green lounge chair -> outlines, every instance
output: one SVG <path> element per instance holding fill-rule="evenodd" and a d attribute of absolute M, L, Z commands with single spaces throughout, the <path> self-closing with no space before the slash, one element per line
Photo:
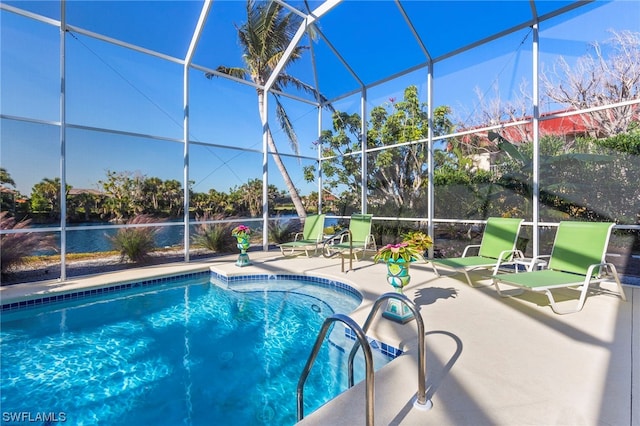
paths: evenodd
<path fill-rule="evenodd" d="M 373 215 L 369 214 L 352 214 L 350 218 L 349 229 L 335 235 L 334 238 L 325 242 L 323 249 L 325 257 L 330 257 L 339 253 L 343 257 L 352 255 L 358 261 L 358 253 L 361 253 L 360 259 L 364 257 L 367 251 L 375 252 L 377 248 L 374 236 L 371 233 L 372 219 Z"/>
<path fill-rule="evenodd" d="M 305 252 L 306 256 L 311 258 L 310 251 L 312 249 L 315 256 L 319 247 L 322 242 L 325 218 L 325 214 L 320 214 L 318 215 L 308 215 L 304 221 L 303 231 L 295 234 L 294 241 L 279 244 L 282 254 L 286 256 L 291 256 Z"/>
<path fill-rule="evenodd" d="M 520 294 L 526 290 L 546 293 L 553 311 L 559 314 L 575 313 L 581 310 L 584 305 L 590 285 L 604 281 L 602 274 L 604 270 L 609 269 L 618 288 L 619 294 L 622 300 L 626 299 L 618 274 L 614 265 L 605 261 L 606 251 L 614 223 L 562 221 L 559 225 L 554 242 L 551 255 L 538 257 L 550 258 L 546 269 L 513 274 L 496 274 L 493 278 L 493 282 L 499 294 L 504 297 L 510 296 L 501 292 L 500 283 L 521 288 Z M 560 310 L 551 291 L 555 289 L 576 287 L 580 294 L 577 305 L 574 309 Z"/>
<path fill-rule="evenodd" d="M 516 248 L 517 239 L 523 219 L 493 217 L 495 218 L 488 218 L 480 245 L 470 245 L 466 246 L 461 257 L 457 258 L 428 259 L 426 263 L 431 263 L 434 273 L 439 276 L 438 266 L 454 270 L 456 273 L 463 272 L 469 285 L 475 287 L 467 271 L 478 269 L 493 269 L 495 274 L 500 267 L 512 261 L 516 252 L 521 258 L 522 255 Z M 477 255 L 473 256 L 468 255 L 470 249 L 477 249 L 478 249 Z"/>

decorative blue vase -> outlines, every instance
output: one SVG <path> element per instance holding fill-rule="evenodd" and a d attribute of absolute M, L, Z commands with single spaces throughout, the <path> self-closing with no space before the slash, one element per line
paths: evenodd
<path fill-rule="evenodd" d="M 394 289 L 395 293 L 403 294 L 403 288 L 409 284 L 410 280 L 409 269 L 410 263 L 400 259 L 394 261 L 390 259 L 386 264 L 387 268 L 387 281 Z M 414 315 L 407 305 L 401 301 L 396 299 L 389 299 L 387 302 L 387 307 L 383 313 L 383 317 L 403 324 L 414 318 Z"/>
<path fill-rule="evenodd" d="M 241 251 L 236 262 L 236 266 L 241 267 L 251 265 L 251 262 L 247 253 L 246 252 L 250 245 L 248 237 L 237 237 L 237 248 Z"/>

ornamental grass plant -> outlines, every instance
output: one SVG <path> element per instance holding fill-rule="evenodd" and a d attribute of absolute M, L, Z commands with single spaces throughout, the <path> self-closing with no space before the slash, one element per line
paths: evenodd
<path fill-rule="evenodd" d="M 125 228 L 119 229 L 115 235 L 108 237 L 114 249 L 120 253 L 121 261 L 124 261 L 127 257 L 131 262 L 140 263 L 147 261 L 150 253 L 155 247 L 155 237 L 158 231 L 156 227 L 137 227 L 133 228 Z M 155 222 L 152 216 L 148 215 L 137 215 L 126 223 L 128 224 L 137 225 L 153 223 Z"/>
<path fill-rule="evenodd" d="M 235 241 L 230 234 L 232 225 L 225 223 L 200 223 L 195 230 L 195 235 L 192 236 L 192 243 L 196 246 L 203 247 L 215 253 L 227 253 L 232 251 L 235 246 Z M 212 216 L 209 214 L 205 214 L 198 220 L 206 222 L 224 219 L 223 215 L 218 215 Z"/>
<path fill-rule="evenodd" d="M 276 244 L 280 244 L 285 243 L 291 241 L 296 232 L 300 230 L 301 226 L 299 220 L 284 220 L 278 219 L 274 221 L 269 223 L 269 227 L 268 231 L 269 235 L 269 239 Z"/>
<path fill-rule="evenodd" d="M 41 233 L 16 233 L 14 234 L 4 234 L 0 236 L 0 262 L 1 272 L 3 275 L 12 271 L 15 267 L 24 262 L 26 258 L 38 250 L 54 249 L 54 240 L 52 235 L 48 235 Z M 31 221 L 30 219 L 18 221 L 13 217 L 9 215 L 7 211 L 0 212 L 0 229 L 5 230 L 11 229 L 16 230 L 29 228 Z"/>

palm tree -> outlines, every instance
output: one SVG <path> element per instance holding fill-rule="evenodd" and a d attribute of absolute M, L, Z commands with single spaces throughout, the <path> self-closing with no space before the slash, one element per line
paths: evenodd
<path fill-rule="evenodd" d="M 15 189 L 15 182 L 5 168 L 0 168 L 0 211 L 11 210 L 15 215 L 16 205 L 16 191 L 6 187 L 4 184 L 12 185 Z"/>
<path fill-rule="evenodd" d="M 32 187 L 32 192 L 31 203 L 33 211 L 47 212 L 51 218 L 59 217 L 60 213 L 60 206 L 61 196 L 60 192 L 61 182 L 59 177 L 53 178 L 55 179 L 46 178 Z M 67 184 L 65 196 L 66 196 L 71 186 Z"/>
<path fill-rule="evenodd" d="M 246 67 L 234 67 L 218 66 L 217 71 L 224 74 L 243 79 L 248 78 L 257 85 L 256 89 L 258 100 L 259 112 L 263 117 L 265 95 L 264 86 L 272 74 L 274 69 L 283 55 L 298 27 L 293 13 L 285 13 L 281 5 L 272 1 L 266 3 L 247 0 L 247 21 L 237 29 L 239 40 L 243 50 L 243 59 Z M 299 217 L 306 217 L 304 206 L 296 188 L 279 154 L 271 133 L 267 128 L 267 143 L 276 164 L 283 178 L 291 197 Z M 287 136 L 295 153 L 299 154 L 297 137 L 292 124 L 280 100 L 280 96 L 273 93 L 276 104 L 276 114 L 279 125 Z M 283 68 L 273 85 L 273 89 L 280 91 L 285 87 L 290 85 L 299 90 L 314 94 L 321 101 L 325 100 L 313 87 L 286 73 Z M 296 46 L 290 56 L 286 66 L 290 65 L 301 57 L 307 46 Z M 206 78 L 211 78 L 216 74 L 210 73 L 205 73 Z M 326 108 L 333 109 L 327 103 Z"/>
<path fill-rule="evenodd" d="M 15 182 L 5 168 L 0 168 L 0 184 L 5 183 L 15 187 Z"/>

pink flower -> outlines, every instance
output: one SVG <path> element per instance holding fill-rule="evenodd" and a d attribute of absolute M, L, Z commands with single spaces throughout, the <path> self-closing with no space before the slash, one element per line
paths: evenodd
<path fill-rule="evenodd" d="M 234 228 L 231 233 L 233 237 L 245 237 L 251 233 L 251 229 L 247 226 L 241 224 Z"/>
<path fill-rule="evenodd" d="M 393 253 L 399 253 L 400 251 L 403 247 L 407 247 L 408 244 L 404 243 L 400 243 L 396 244 L 389 244 L 384 248 L 391 249 L 389 250 Z"/>

